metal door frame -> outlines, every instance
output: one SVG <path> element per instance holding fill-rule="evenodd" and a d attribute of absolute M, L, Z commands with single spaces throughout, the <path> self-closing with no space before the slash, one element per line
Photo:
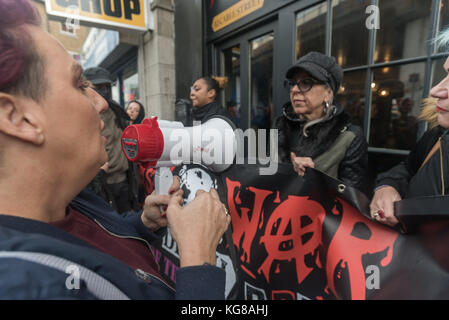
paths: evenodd
<path fill-rule="evenodd" d="M 213 62 L 212 69 L 214 75 L 222 75 L 222 52 L 236 46 L 240 46 L 240 84 L 241 96 L 240 107 L 241 127 L 244 131 L 250 127 L 250 90 L 251 86 L 250 81 L 251 68 L 250 61 L 250 53 L 249 42 L 252 40 L 270 33 L 274 33 L 273 56 L 273 91 L 277 90 L 275 83 L 277 76 L 276 78 L 277 44 L 277 37 L 276 36 L 278 27 L 277 26 L 277 21 L 270 21 L 270 22 L 247 32 L 243 32 L 225 41 L 213 45 Z M 275 103 L 273 108 L 276 108 Z"/>

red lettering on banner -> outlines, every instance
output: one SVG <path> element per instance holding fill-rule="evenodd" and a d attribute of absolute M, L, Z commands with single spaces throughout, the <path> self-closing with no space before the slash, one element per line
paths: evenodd
<path fill-rule="evenodd" d="M 326 273 L 327 284 L 323 291 L 328 295 L 332 294 L 339 298 L 336 288 L 334 276 L 337 269 L 347 268 L 349 278 L 351 299 L 366 299 L 366 276 L 362 261 L 362 257 L 367 254 L 373 254 L 386 251 L 386 256 L 379 262 L 382 267 L 389 265 L 393 257 L 393 246 L 398 237 L 397 232 L 367 218 L 343 200 L 338 199 L 329 213 L 334 216 L 341 215 L 341 220 L 328 248 L 323 248 L 327 256 L 325 260 L 320 257 L 318 248 L 322 245 L 322 237 L 323 223 L 327 213 L 321 204 L 307 197 L 294 196 L 290 195 L 287 199 L 281 202 L 272 213 L 264 211 L 263 205 L 268 196 L 275 192 L 251 187 L 247 189 L 255 195 L 253 203 L 242 204 L 240 197 L 241 183 L 227 178 L 227 199 L 232 221 L 234 245 L 243 250 L 241 260 L 247 263 L 247 268 L 241 268 L 254 278 L 254 270 L 263 275 L 268 284 L 272 281 L 271 274 L 280 272 L 279 266 L 282 261 L 295 261 L 298 285 L 302 283 L 316 267 Z M 264 245 L 267 255 L 265 259 L 260 266 L 249 266 L 251 249 L 258 230 L 264 230 L 264 235 L 260 237 L 259 244 Z M 290 291 L 282 290 L 272 290 L 272 299 L 288 297 Z M 362 225 L 366 227 L 367 234 L 360 237 L 353 231 L 356 225 Z M 314 259 L 314 265 L 306 265 L 306 255 Z M 276 192 L 274 203 L 279 203 L 279 196 Z M 341 280 L 341 270 L 335 277 Z M 264 220 L 264 216 L 269 216 L 268 220 Z M 326 260 L 326 265 L 321 264 Z M 245 204 L 248 208 L 241 206 Z M 273 267 L 275 263 L 279 265 Z M 315 297 L 319 299 L 324 297 Z"/>
<path fill-rule="evenodd" d="M 264 244 L 269 255 L 257 272 L 262 272 L 268 282 L 270 282 L 269 276 L 272 265 L 275 260 L 282 261 L 290 261 L 294 259 L 296 263 L 296 269 L 298 282 L 302 283 L 304 279 L 308 276 L 313 269 L 305 264 L 305 255 L 312 254 L 318 249 L 322 239 L 321 233 L 322 227 L 322 220 L 325 215 L 324 210 L 320 204 L 305 197 L 289 196 L 287 200 L 283 201 L 272 213 L 267 223 L 264 236 L 261 237 L 260 242 Z M 304 226 L 300 221 L 305 221 Z"/>
<path fill-rule="evenodd" d="M 347 266 L 350 280 L 351 295 L 351 299 L 358 300 L 364 300 L 366 297 L 366 276 L 361 257 L 366 254 L 372 254 L 381 252 L 387 249 L 387 254 L 381 261 L 381 266 L 385 267 L 391 262 L 393 255 L 393 246 L 398 236 L 398 233 L 366 218 L 356 210 L 345 202 L 341 201 L 343 205 L 343 213 L 341 223 L 328 248 L 326 272 L 329 287 L 334 294 L 340 298 L 335 289 L 334 272 L 339 264 Z M 353 228 L 358 223 L 363 223 L 370 229 L 371 233 L 370 239 L 361 239 L 352 235 Z"/>
<path fill-rule="evenodd" d="M 250 263 L 250 257 L 251 245 L 257 232 L 262 212 L 262 207 L 266 197 L 273 193 L 273 192 L 250 187 L 249 190 L 254 193 L 255 197 L 254 202 L 252 207 L 251 218 L 249 216 L 250 209 L 242 207 L 240 208 L 241 214 L 239 214 L 236 207 L 236 203 L 241 203 L 241 199 L 239 197 L 241 187 L 241 183 L 232 181 L 227 178 L 226 180 L 228 189 L 228 198 L 227 200 L 230 212 L 233 230 L 233 240 L 235 244 L 239 244 L 243 237 L 242 247 L 243 251 L 241 258 L 245 263 Z M 234 190 L 239 190 L 234 199 Z"/>

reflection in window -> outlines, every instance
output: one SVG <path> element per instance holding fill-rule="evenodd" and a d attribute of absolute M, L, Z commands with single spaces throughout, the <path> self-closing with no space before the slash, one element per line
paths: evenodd
<path fill-rule="evenodd" d="M 343 82 L 339 90 L 335 100 L 339 103 L 343 105 L 345 109 L 351 117 L 351 123 L 358 126 L 363 127 L 364 120 L 365 106 L 365 90 L 366 74 L 366 70 L 345 73 L 343 78 Z"/>
<path fill-rule="evenodd" d="M 445 29 L 449 27 L 449 0 L 442 0 L 440 6 L 440 16 L 438 30 L 440 31 Z"/>
<path fill-rule="evenodd" d="M 394 66 L 375 69 L 373 73 L 372 94 L 370 141 L 370 145 L 374 147 L 394 149 L 409 150 L 415 146 L 417 134 L 417 120 L 420 110 L 424 85 L 424 77 L 425 67 L 424 62 L 404 65 Z"/>
<path fill-rule="evenodd" d="M 119 79 L 116 79 L 112 86 L 112 97 L 113 101 L 118 102 L 120 102 L 120 92 L 121 94 L 119 83 Z"/>
<path fill-rule="evenodd" d="M 126 103 L 128 101 L 137 100 L 140 98 L 139 95 L 138 74 L 136 73 L 124 80 L 123 85 L 124 83 L 124 93 Z"/>
<path fill-rule="evenodd" d="M 273 50 L 274 34 L 272 33 L 253 40 L 250 43 L 250 68 L 251 80 L 250 84 L 251 126 L 252 128 L 261 129 L 269 129 L 271 128 L 273 112 L 272 88 L 273 74 Z"/>
<path fill-rule="evenodd" d="M 365 26 L 365 22 L 366 18 L 365 9 L 367 5 L 359 0 L 332 0 L 333 12 L 332 44 L 331 55 L 336 57 L 337 61 L 343 68 L 362 65 L 366 64 L 367 60 L 368 44 L 368 30 Z M 354 48 L 354 44 L 356 44 L 356 49 Z"/>
<path fill-rule="evenodd" d="M 227 107 L 228 110 L 233 117 L 238 127 L 242 126 L 241 125 L 240 112 L 241 101 L 240 86 L 240 46 L 236 46 L 225 50 L 222 53 L 222 57 L 223 65 L 222 67 L 223 73 L 228 79 L 228 83 L 225 89 L 224 94 L 224 100 L 222 104 Z"/>
<path fill-rule="evenodd" d="M 433 87 L 437 85 L 442 80 L 447 76 L 447 73 L 444 68 L 444 65 L 446 61 L 446 59 L 438 59 L 433 62 L 432 69 L 432 82 L 431 86 Z"/>
<path fill-rule="evenodd" d="M 430 24 L 430 17 L 432 0 L 403 0 L 399 1 L 380 1 L 380 29 L 377 30 L 376 43 L 376 48 L 374 54 L 374 58 L 375 62 L 387 62 L 395 60 L 426 55 L 426 45 Z"/>
<path fill-rule="evenodd" d="M 326 25 L 327 2 L 325 2 L 306 10 L 301 11 L 296 18 L 297 33 L 296 52 L 296 59 L 297 59 L 311 51 L 316 51 L 325 53 Z"/>

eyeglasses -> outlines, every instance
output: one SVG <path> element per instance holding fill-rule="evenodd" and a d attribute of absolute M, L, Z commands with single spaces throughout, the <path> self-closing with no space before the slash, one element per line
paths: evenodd
<path fill-rule="evenodd" d="M 298 86 L 298 88 L 301 93 L 305 93 L 311 90 L 312 87 L 317 84 L 325 84 L 322 82 L 318 81 L 311 78 L 308 78 L 297 81 L 295 81 L 290 79 L 286 79 L 284 82 L 284 87 L 290 90 L 291 90 L 296 86 Z"/>

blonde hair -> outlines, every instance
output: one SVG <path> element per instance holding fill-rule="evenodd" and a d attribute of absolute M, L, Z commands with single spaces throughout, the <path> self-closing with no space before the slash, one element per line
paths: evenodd
<path fill-rule="evenodd" d="M 425 121 L 428 123 L 429 129 L 436 127 L 438 125 L 437 118 L 436 105 L 437 99 L 430 97 L 423 99 L 422 108 L 420 114 L 417 119 Z"/>
<path fill-rule="evenodd" d="M 222 90 L 224 90 L 226 87 L 228 82 L 228 78 L 226 77 L 215 76 L 211 76 L 211 79 L 215 80 L 218 84 L 218 88 Z"/>

